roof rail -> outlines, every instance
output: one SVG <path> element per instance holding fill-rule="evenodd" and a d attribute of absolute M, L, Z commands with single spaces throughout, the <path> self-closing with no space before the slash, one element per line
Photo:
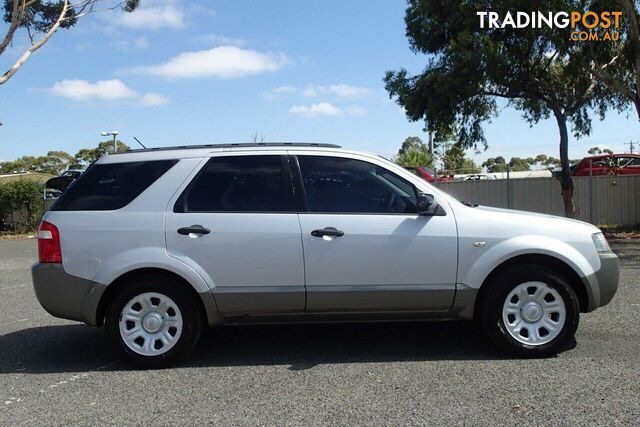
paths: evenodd
<path fill-rule="evenodd" d="M 313 147 L 336 148 L 341 148 L 341 146 L 333 144 L 319 143 L 282 142 L 270 142 L 266 143 L 238 143 L 216 144 L 194 145 L 175 146 L 138 149 L 130 149 L 124 152 L 114 153 L 119 154 L 130 152 L 148 152 L 157 151 L 176 150 L 187 149 L 220 148 L 269 147 Z"/>

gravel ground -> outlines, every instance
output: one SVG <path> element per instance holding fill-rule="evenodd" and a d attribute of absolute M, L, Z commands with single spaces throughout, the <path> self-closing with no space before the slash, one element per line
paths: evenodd
<path fill-rule="evenodd" d="M 640 241 L 613 243 L 621 258 L 621 286 L 611 305 L 582 317 L 575 346 L 556 357 L 542 360 L 521 360 L 496 352 L 469 322 L 450 322 L 220 327 L 208 332 L 187 362 L 178 368 L 159 371 L 137 371 L 118 361 L 107 342 L 104 331 L 49 316 L 37 303 L 31 284 L 29 267 L 36 258 L 35 240 L 0 241 L 0 425 L 35 424 L 152 424 L 314 425 L 501 424 L 640 424 Z"/>

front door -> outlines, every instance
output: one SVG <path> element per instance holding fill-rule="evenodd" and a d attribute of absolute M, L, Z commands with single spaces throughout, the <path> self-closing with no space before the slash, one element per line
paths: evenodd
<path fill-rule="evenodd" d="M 446 310 L 452 306 L 455 290 L 457 262 L 457 233 L 454 216 L 448 206 L 444 206 L 445 215 L 428 217 L 416 215 L 416 190 L 413 184 L 393 172 L 370 160 L 323 155 L 305 155 L 301 152 L 291 163 L 299 165 L 298 185 L 304 188 L 306 207 L 299 215 L 304 250 L 307 293 L 307 311 L 397 311 Z"/>
<path fill-rule="evenodd" d="M 210 158 L 168 210 L 166 217 L 166 241 L 169 254 L 189 264 L 213 283 L 215 299 L 221 314 L 228 315 L 283 313 L 305 311 L 304 268 L 299 224 L 292 198 L 291 177 L 288 168 L 288 158 L 283 155 L 246 155 L 225 153 Z"/>

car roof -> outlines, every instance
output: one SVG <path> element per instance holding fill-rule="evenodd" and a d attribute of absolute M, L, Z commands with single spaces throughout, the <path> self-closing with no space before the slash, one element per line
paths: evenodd
<path fill-rule="evenodd" d="M 377 156 L 373 154 L 343 149 L 340 145 L 320 143 L 307 143 L 291 142 L 273 143 L 253 143 L 219 144 L 184 146 L 164 147 L 140 149 L 135 149 L 113 154 L 104 155 L 95 163 L 116 163 L 138 161 L 197 158 L 201 158 L 206 156 L 211 153 L 222 152 L 239 152 L 248 151 L 255 152 L 276 151 L 291 150 L 300 151 L 327 152 L 348 154 Z"/>

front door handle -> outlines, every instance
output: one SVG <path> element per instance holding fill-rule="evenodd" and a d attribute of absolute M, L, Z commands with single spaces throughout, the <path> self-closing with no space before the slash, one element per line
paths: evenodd
<path fill-rule="evenodd" d="M 187 227 L 183 227 L 178 229 L 177 232 L 182 235 L 197 234 L 202 234 L 202 235 L 210 233 L 210 229 L 204 227 L 198 224 Z"/>
<path fill-rule="evenodd" d="M 311 233 L 312 236 L 316 237 L 331 236 L 336 237 L 340 237 L 344 235 L 344 232 L 333 227 L 324 227 L 326 228 L 313 230 Z"/>

